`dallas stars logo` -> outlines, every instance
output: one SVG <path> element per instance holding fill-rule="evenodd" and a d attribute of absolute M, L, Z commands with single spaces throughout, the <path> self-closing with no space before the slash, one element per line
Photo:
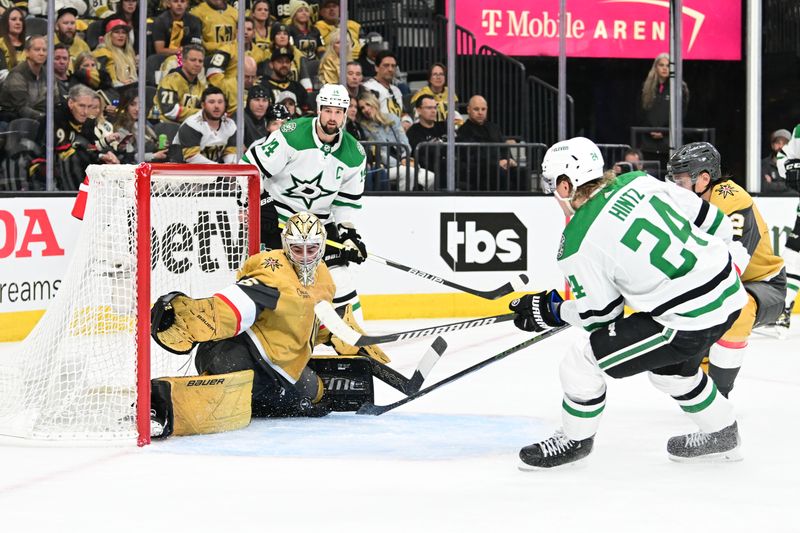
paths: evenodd
<path fill-rule="evenodd" d="M 727 198 L 728 195 L 732 196 L 734 195 L 734 191 L 731 185 L 729 184 L 721 184 L 717 190 L 717 194 L 722 195 L 723 199 Z"/>
<path fill-rule="evenodd" d="M 317 176 L 307 181 L 298 178 L 292 175 L 293 185 L 286 189 L 285 196 L 301 200 L 307 209 L 310 209 L 314 202 L 320 198 L 332 195 L 337 191 L 325 189 L 321 184 L 322 176 L 322 171 Z"/>
<path fill-rule="evenodd" d="M 274 258 L 266 258 L 263 264 L 264 269 L 265 268 L 270 268 L 273 272 L 282 266 L 278 260 Z"/>

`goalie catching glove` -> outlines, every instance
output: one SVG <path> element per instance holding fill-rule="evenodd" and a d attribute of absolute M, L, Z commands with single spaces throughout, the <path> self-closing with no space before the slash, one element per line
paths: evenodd
<path fill-rule="evenodd" d="M 229 337 L 236 332 L 237 319 L 229 307 L 214 297 L 199 299 L 193 299 L 180 292 L 172 292 L 158 298 L 151 311 L 151 336 L 161 347 L 173 353 L 182 354 L 189 353 L 197 343 Z"/>
<path fill-rule="evenodd" d="M 362 263 L 366 260 L 367 254 L 367 249 L 352 223 L 348 222 L 344 222 L 337 225 L 339 237 L 337 241 L 344 247 L 340 248 L 332 246 L 326 246 L 326 254 L 324 260 L 327 266 L 345 266 L 351 262 L 358 264 Z"/>
<path fill-rule="evenodd" d="M 509 304 L 509 309 L 518 315 L 514 319 L 514 324 L 519 328 L 525 331 L 536 332 L 542 332 L 566 324 L 560 317 L 559 310 L 563 300 L 557 291 L 550 290 L 523 296 L 514 300 Z"/>

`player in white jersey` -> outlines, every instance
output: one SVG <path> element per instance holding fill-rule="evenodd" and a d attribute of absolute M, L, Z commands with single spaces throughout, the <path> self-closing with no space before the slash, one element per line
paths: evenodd
<path fill-rule="evenodd" d="M 739 435 L 732 405 L 718 393 L 714 384 L 699 367 L 710 347 L 733 324 L 747 298 L 728 248 L 735 249 L 731 223 L 722 212 L 686 190 L 659 181 L 643 172 L 632 172 L 616 177 L 603 177 L 603 159 L 595 143 L 580 137 L 554 144 L 544 156 L 543 171 L 546 188 L 554 193 L 565 214 L 573 216 L 563 232 L 557 259 L 576 299 L 564 301 L 555 290 L 526 295 L 510 304 L 517 326 L 528 331 L 542 331 L 566 324 L 576 325 L 590 332 L 588 340 L 580 340 L 563 359 L 559 370 L 564 394 L 562 406 L 563 429 L 550 438 L 523 448 L 519 453 L 525 468 L 553 467 L 582 459 L 590 453 L 606 399 L 606 377 L 623 378 L 647 371 L 653 386 L 673 397 L 700 428 L 700 432 L 671 438 L 666 448 L 672 460 L 738 459 Z M 637 312 L 627 317 L 623 315 L 625 305 Z"/>
<path fill-rule="evenodd" d="M 790 323 L 791 314 L 795 304 L 797 294 L 800 289 L 800 203 L 797 208 L 797 215 L 793 229 L 787 238 L 785 246 L 781 254 L 785 261 L 787 276 L 787 293 L 785 302 L 786 306 L 784 311 L 775 324 L 788 330 Z M 794 129 L 790 140 L 777 155 L 777 164 L 780 177 L 785 179 L 787 186 L 800 191 L 800 123 Z"/>
<path fill-rule="evenodd" d="M 360 304 L 348 266 L 349 262 L 362 263 L 367 256 L 366 248 L 352 222 L 354 212 L 362 208 L 361 199 L 364 188 L 366 156 L 363 148 L 354 137 L 343 129 L 350 100 L 346 88 L 340 85 L 328 84 L 323 86 L 317 96 L 318 116 L 300 118 L 286 122 L 262 141 L 254 143 L 243 156 L 242 162 L 257 165 L 262 177 L 261 240 L 266 247 L 274 249 L 280 246 L 280 224 L 296 213 L 306 211 L 313 213 L 325 224 L 328 237 L 345 245 L 345 249 L 328 247 L 325 258 L 336 286 L 336 292 L 333 303 L 342 313 L 348 305 L 356 315 L 360 317 Z M 369 347 L 367 354 L 387 363 L 389 358 L 377 347 Z"/>

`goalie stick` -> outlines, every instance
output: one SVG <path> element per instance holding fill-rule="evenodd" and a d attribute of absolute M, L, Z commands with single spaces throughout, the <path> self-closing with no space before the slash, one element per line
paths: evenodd
<path fill-rule="evenodd" d="M 359 333 L 346 324 L 329 302 L 322 300 L 315 307 L 315 312 L 323 324 L 335 335 L 349 344 L 355 346 L 367 346 L 435 335 L 440 335 L 444 333 L 508 321 L 513 319 L 516 315 L 511 313 L 453 323 L 432 327 L 374 336 Z"/>
<path fill-rule="evenodd" d="M 374 359 L 370 358 L 369 359 L 373 376 L 377 378 L 408 396 L 419 391 L 424 381 L 447 348 L 447 342 L 441 337 L 437 337 L 419 361 L 415 370 L 411 378 L 407 378 L 399 372 L 384 364 Z"/>
<path fill-rule="evenodd" d="M 566 329 L 570 325 L 565 325 L 560 327 L 552 329 L 501 352 L 476 364 L 454 374 L 430 386 L 420 390 L 415 393 L 408 395 L 404 398 L 393 403 L 385 405 L 377 405 L 369 403 L 365 403 L 358 409 L 357 414 L 366 415 L 380 415 L 423 396 L 434 390 L 502 359 L 512 354 L 539 342 L 553 335 Z"/>
<path fill-rule="evenodd" d="M 526 275 L 522 274 L 517 278 L 493 290 L 487 291 L 482 291 L 461 285 L 434 275 L 425 272 L 370 253 L 367 253 L 367 259 L 383 264 L 392 268 L 398 269 L 418 277 L 470 294 L 486 299 L 494 300 L 523 289 L 528 284 L 529 279 Z M 338 242 L 327 240 L 326 245 L 341 249 L 345 247 Z"/>

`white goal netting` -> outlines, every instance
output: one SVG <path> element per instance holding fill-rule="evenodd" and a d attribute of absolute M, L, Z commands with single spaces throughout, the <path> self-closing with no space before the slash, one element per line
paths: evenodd
<path fill-rule="evenodd" d="M 0 436 L 55 441 L 88 441 L 141 440 L 143 426 L 136 423 L 138 398 L 147 393 L 137 376 L 149 377 L 185 375 L 196 373 L 190 356 L 167 353 L 146 337 L 150 352 L 150 370 L 139 368 L 143 351 L 136 338 L 150 331 L 140 329 L 149 314 L 150 305 L 158 296 L 177 290 L 194 297 L 206 297 L 234 281 L 236 271 L 248 255 L 258 249 L 257 234 L 249 234 L 254 210 L 248 209 L 250 188 L 258 188 L 258 175 L 249 167 L 202 165 L 108 165 L 89 167 L 90 189 L 81 234 L 55 300 L 51 301 L 43 318 L 13 354 L 0 360 Z M 139 264 L 146 265 L 149 254 L 151 267 L 142 273 Z M 140 177 L 142 194 L 137 194 L 137 173 Z"/>

